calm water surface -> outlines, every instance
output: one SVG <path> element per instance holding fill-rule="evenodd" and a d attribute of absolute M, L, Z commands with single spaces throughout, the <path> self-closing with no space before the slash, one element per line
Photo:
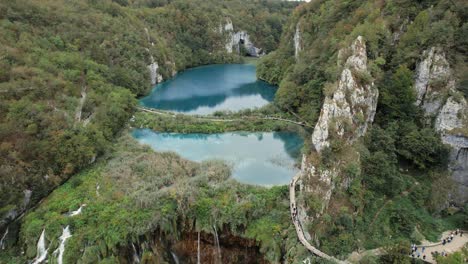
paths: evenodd
<path fill-rule="evenodd" d="M 255 78 L 256 65 L 246 64 L 221 64 L 198 67 L 186 70 L 178 74 L 172 79 L 155 86 L 150 94 L 140 100 L 140 104 L 147 107 L 199 115 L 211 114 L 217 111 L 225 110 L 238 111 L 243 109 L 261 107 L 267 104 L 273 100 L 277 88 Z"/>
<path fill-rule="evenodd" d="M 195 134 L 161 133 L 146 129 L 135 129 L 132 133 L 134 137 L 141 143 L 149 145 L 156 151 L 172 151 L 176 152 L 184 158 L 195 161 L 201 161 L 213 159 L 219 159 L 224 160 L 233 167 L 232 176 L 240 182 L 251 184 L 267 186 L 287 184 L 297 171 L 294 165 L 297 158 L 303 145 L 303 141 L 296 133 L 282 132 L 270 132 L 256 133 L 246 132 L 211 134 Z"/>

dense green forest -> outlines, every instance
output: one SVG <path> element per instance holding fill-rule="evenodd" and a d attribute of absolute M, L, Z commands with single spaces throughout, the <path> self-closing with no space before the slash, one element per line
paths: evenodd
<path fill-rule="evenodd" d="M 166 132 L 215 133 L 230 131 L 298 131 L 307 140 L 303 150 L 309 163 L 319 170 L 338 171 L 329 204 L 324 208 L 319 197 L 305 191 L 300 193 L 298 199 L 310 217 L 303 227 L 314 237 L 309 241 L 325 253 L 344 260 L 353 252 L 382 247 L 387 254 L 362 258 L 362 263 L 411 263 L 408 253 L 410 243 L 418 243 L 425 239 L 435 241 L 443 230 L 468 228 L 467 203 L 453 205 L 450 200 L 453 184 L 448 166 L 451 150 L 435 127 L 436 120 L 416 104 L 415 77 L 424 52 L 434 47 L 443 50 L 451 67 L 454 90 L 442 91 L 450 80 L 438 80 L 431 83 L 445 100 L 450 96 L 460 101 L 467 98 L 468 4 L 462 0 L 358 0 L 352 1 L 318 0 L 300 4 L 277 0 L 77 0 L 15 0 L 0 2 L 0 231 L 27 209 L 31 209 L 12 225 L 6 241 L 7 249 L 0 254 L 0 263 L 25 263 L 37 255 L 38 238 L 45 232 L 50 261 L 54 264 L 64 226 L 69 226 L 73 235 L 67 242 L 63 263 L 130 263 L 131 249 L 138 248 L 141 263 L 173 263 L 169 247 L 188 232 L 215 233 L 219 230 L 256 247 L 268 263 L 303 263 L 311 254 L 299 241 L 291 220 L 288 186 L 266 188 L 242 184 L 230 178 L 231 168 L 221 161 L 191 162 L 173 153 L 160 153 L 138 144 L 129 135 L 130 127 L 144 127 Z M 165 81 L 186 68 L 207 64 L 243 62 L 242 56 L 226 52 L 225 45 L 228 37 L 221 29 L 229 18 L 236 29 L 248 31 L 254 43 L 268 52 L 257 64 L 257 77 L 279 87 L 274 102 L 262 109 L 228 113 L 219 112 L 209 117 L 157 115 L 135 110 L 138 97 L 148 93 L 151 87 L 148 66 L 154 58 Z M 309 140 L 326 98 L 331 98 L 344 69 L 350 46 L 359 35 L 365 40 L 368 72 L 351 72 L 359 85 L 373 85 L 379 93 L 375 116 L 364 135 L 353 142 L 331 136 L 330 145 L 318 152 Z M 276 116 L 303 122 L 304 128 L 278 121 L 259 119 L 266 116 Z M 467 254 L 466 250 L 437 261 L 456 264 Z M 468 122 L 453 134 L 468 137 Z M 312 188 L 321 185 L 304 178 L 302 185 Z M 232 123 L 214 122 L 209 119 L 240 119 Z M 310 263 L 328 263 L 313 256 Z M 83 212 L 73 216 L 69 213 L 83 207 Z"/>
<path fill-rule="evenodd" d="M 332 94 L 343 68 L 339 50 L 348 47 L 360 35 L 366 40 L 369 76 L 358 76 L 362 81 L 374 84 L 380 92 L 374 123 L 363 140 L 355 142 L 349 146 L 340 139 L 332 139 L 329 147 L 322 151 L 319 156 L 312 151 L 311 158 L 320 167 L 336 168 L 337 164 L 342 172 L 337 180 L 352 179 L 348 188 L 335 190 L 328 209 L 320 220 L 312 222 L 308 228 L 315 235 L 324 251 L 334 255 L 343 256 L 359 248 L 374 248 L 401 241 L 419 241 L 422 235 L 435 240 L 442 227 L 458 217 L 457 224 L 467 227 L 466 215 L 444 218 L 454 213 L 449 210 L 441 210 L 453 185 L 447 170 L 449 147 L 443 144 L 439 135 L 433 128 L 434 119 L 427 117 L 422 109 L 415 105 L 416 95 L 414 88 L 416 69 L 424 51 L 434 46 L 438 47 L 446 52 L 456 84 L 450 95 L 468 98 L 466 64 L 468 51 L 467 32 L 468 4 L 464 1 L 314 1 L 295 10 L 282 38 L 279 48 L 262 59 L 257 68 L 257 75 L 262 79 L 280 86 L 274 102 L 285 111 L 294 112 L 310 123 L 315 123 L 319 117 L 324 98 Z M 314 215 L 320 211 L 319 197 L 309 196 L 303 198 L 309 209 L 309 215 Z M 300 31 L 300 50 L 295 58 L 295 34 Z M 357 154 L 361 157 L 358 161 L 349 156 Z M 434 85 L 444 86 L 444 80 Z M 398 264 L 410 260 L 397 260 Z"/>
<path fill-rule="evenodd" d="M 92 163 L 109 148 L 116 135 L 131 116 L 136 102 L 135 97 L 147 93 L 150 87 L 150 77 L 147 67 L 151 62 L 150 53 L 159 65 L 159 71 L 166 80 L 177 71 L 203 64 L 241 61 L 237 54 L 228 54 L 225 50 L 226 35 L 217 31 L 227 18 L 231 19 L 236 30 L 247 30 L 257 44 L 271 50 L 277 46 L 283 25 L 294 4 L 275 1 L 125 1 L 36 1 L 17 0 L 0 2 L 0 147 L 0 226 L 17 217 L 22 210 L 33 205 L 66 179 Z"/>

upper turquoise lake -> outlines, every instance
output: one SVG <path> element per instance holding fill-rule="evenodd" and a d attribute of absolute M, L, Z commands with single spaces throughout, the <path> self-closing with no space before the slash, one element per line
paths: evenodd
<path fill-rule="evenodd" d="M 211 134 L 199 134 L 163 133 L 157 132 L 147 129 L 136 129 L 131 132 L 133 137 L 143 144 L 147 144 L 157 151 L 172 151 L 177 153 L 187 159 L 195 161 L 201 161 L 217 159 L 223 160 L 232 166 L 232 177 L 243 183 L 266 186 L 279 185 L 287 184 L 290 180 L 298 171 L 295 164 L 303 145 L 303 140 L 297 133 L 285 132 L 242 132 Z"/>
<path fill-rule="evenodd" d="M 140 104 L 146 107 L 185 113 L 202 115 L 211 114 L 217 111 L 237 111 L 245 109 L 261 107 L 267 104 L 273 100 L 277 88 L 257 79 L 255 65 L 249 64 L 217 64 L 192 68 L 179 73 L 173 78 L 157 85 L 153 88 L 150 94 L 140 100 Z"/>

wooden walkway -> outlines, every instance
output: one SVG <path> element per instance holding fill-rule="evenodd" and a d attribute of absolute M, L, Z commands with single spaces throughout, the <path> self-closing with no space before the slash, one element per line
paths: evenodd
<path fill-rule="evenodd" d="M 201 120 L 213 122 L 236 122 L 250 120 L 269 120 L 285 122 L 305 127 L 313 128 L 313 127 L 304 122 L 299 122 L 292 120 L 278 117 L 266 116 L 260 117 L 262 116 L 246 116 L 239 118 L 229 119 L 219 118 L 215 118 L 208 116 L 197 116 L 195 115 L 190 117 Z M 179 116 L 186 116 L 185 114 L 175 113 L 173 112 L 154 109 L 138 106 L 137 109 L 138 110 L 154 114 L 172 117 L 175 118 Z"/>
<path fill-rule="evenodd" d="M 299 241 L 311 252 L 315 255 L 322 258 L 338 263 L 343 264 L 347 264 L 350 262 L 340 260 L 326 254 L 310 244 L 305 237 L 302 226 L 298 218 L 294 216 L 294 211 L 296 207 L 295 191 L 296 183 L 302 173 L 299 173 L 295 176 L 294 176 L 289 186 L 290 200 L 290 211 L 292 220 L 294 224 Z"/>

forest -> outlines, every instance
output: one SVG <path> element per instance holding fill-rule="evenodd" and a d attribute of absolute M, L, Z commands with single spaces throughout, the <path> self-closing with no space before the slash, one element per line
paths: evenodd
<path fill-rule="evenodd" d="M 451 69 L 451 79 L 441 79 L 429 83 L 443 100 L 450 98 L 460 102 L 468 98 L 467 56 L 468 52 L 468 2 L 460 0 L 355 0 L 320 0 L 303 3 L 274 0 L 31 0 L 0 1 L 0 231 L 9 230 L 6 250 L 0 252 L 0 263 L 24 263 L 36 257 L 38 237 L 47 229 L 47 244 L 51 251 L 59 246 L 63 226 L 71 226 L 72 234 L 63 257 L 64 263 L 128 263 L 129 250 L 138 248 L 141 263 L 163 263 L 172 257 L 166 247 L 191 232 L 209 234 L 220 230 L 254 245 L 267 263 L 300 263 L 312 254 L 298 241 L 289 213 L 288 186 L 265 188 L 240 183 L 230 177 L 232 168 L 222 161 L 191 162 L 171 152 L 157 152 L 139 144 L 128 135 L 132 128 L 147 128 L 162 132 L 213 133 L 236 131 L 297 131 L 306 141 L 302 153 L 319 170 L 339 170 L 329 205 L 324 209 L 320 197 L 303 191 L 298 198 L 311 218 L 303 228 L 313 235 L 312 243 L 326 253 L 343 260 L 354 252 L 380 248 L 387 254 L 364 257 L 360 263 L 413 263 L 409 256 L 410 244 L 425 240 L 436 241 L 442 231 L 468 227 L 468 204 L 454 201 L 451 196 L 454 188 L 450 170 L 451 148 L 436 129 L 437 117 L 429 115 L 416 103 L 419 99 L 414 87 L 423 55 L 432 48 L 443 50 Z M 257 78 L 279 87 L 273 103 L 260 109 L 237 112 L 217 112 L 207 119 L 185 115 L 154 115 L 137 108 L 139 98 L 151 90 L 149 66 L 155 60 L 163 80 L 168 80 L 178 72 L 201 65 L 245 62 L 244 54 L 226 52 L 227 34 L 222 29 L 229 19 L 235 29 L 249 32 L 252 41 L 267 53 L 257 62 Z M 330 144 L 318 153 L 310 139 L 325 102 L 334 95 L 351 45 L 359 35 L 365 40 L 368 72 L 351 72 L 359 85 L 376 87 L 379 94 L 374 118 L 363 137 L 349 142 L 339 137 L 330 137 Z M 458 113 L 464 124 L 448 134 L 468 138 L 467 108 Z M 438 259 L 439 263 L 458 263 L 467 256 L 466 249 L 445 259 Z M 267 116 L 296 120 L 302 127 L 275 120 L 260 119 Z M 72 218 L 69 213 L 86 206 L 81 215 Z M 329 263 L 313 256 L 310 263 Z M 236 120 L 232 122 L 213 122 L 208 119 Z M 312 186 L 314 182 L 305 180 L 301 184 Z M 453 83 L 453 90 L 443 90 Z"/>
<path fill-rule="evenodd" d="M 87 167 L 106 152 L 134 111 L 135 98 L 148 92 L 151 87 L 147 67 L 151 62 L 149 52 L 160 65 L 161 73 L 165 79 L 186 68 L 204 64 L 241 61 L 241 57 L 224 51 L 225 36 L 216 31 L 228 16 L 238 29 L 249 30 L 254 40 L 268 49 L 276 49 L 286 17 L 295 4 L 275 1 L 252 1 L 247 4 L 242 1 L 86 1 L 38 1 L 16 0 L 0 2 L 0 140 L 0 227 L 16 218 L 23 210 L 32 206 L 72 175 Z"/>

